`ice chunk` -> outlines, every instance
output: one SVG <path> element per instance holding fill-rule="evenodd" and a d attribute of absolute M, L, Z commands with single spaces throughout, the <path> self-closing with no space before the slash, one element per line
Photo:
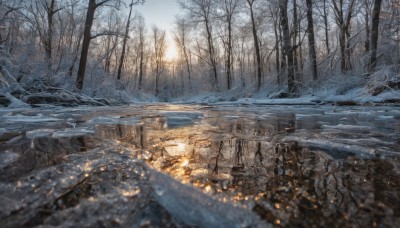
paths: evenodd
<path fill-rule="evenodd" d="M 378 118 L 376 119 L 381 120 L 388 120 L 396 118 L 393 116 L 384 115 L 381 115 L 376 117 Z"/>
<path fill-rule="evenodd" d="M 126 125 L 136 125 L 140 123 L 141 122 L 140 118 L 135 117 L 133 118 L 121 118 L 118 120 L 119 124 Z"/>
<path fill-rule="evenodd" d="M 340 124 L 336 125 L 324 125 L 321 127 L 329 129 L 334 129 L 350 131 L 360 131 L 373 130 L 373 127 L 371 126 L 361 126 L 353 125 Z"/>
<path fill-rule="evenodd" d="M 181 116 L 175 116 L 173 117 L 168 117 L 167 120 L 168 127 L 171 128 L 182 126 L 192 125 L 193 123 L 193 119 L 189 117 Z"/>
<path fill-rule="evenodd" d="M 182 184 L 169 176 L 147 167 L 150 173 L 150 182 L 153 188 L 155 197 L 160 204 L 174 217 L 184 222 L 187 226 L 202 227 L 272 227 L 272 225 L 268 224 L 262 220 L 256 215 L 250 211 L 240 207 L 235 206 L 231 204 L 218 201 L 190 186 Z"/>
<path fill-rule="evenodd" d="M 68 128 L 61 131 L 57 131 L 52 134 L 52 137 L 55 138 L 73 137 L 84 136 L 89 134 L 93 134 L 95 133 L 94 131 L 87 128 Z"/>
<path fill-rule="evenodd" d="M 92 124 L 118 124 L 118 119 L 110 117 L 99 117 L 95 118 L 89 121 L 88 122 Z"/>
<path fill-rule="evenodd" d="M 41 137 L 51 136 L 50 135 L 56 130 L 52 129 L 40 129 L 36 130 L 28 131 L 26 133 L 26 137 L 31 139 Z"/>
<path fill-rule="evenodd" d="M 8 116 L 4 117 L 6 118 L 8 122 L 20 122 L 29 123 L 46 122 L 53 122 L 60 121 L 61 119 L 49 117 L 45 117 L 40 115 L 36 116 L 31 116 L 18 115 L 14 116 Z"/>
<path fill-rule="evenodd" d="M 183 126 L 193 125 L 195 121 L 203 117 L 203 115 L 202 113 L 194 112 L 161 112 L 160 114 L 166 117 L 166 121 L 169 128 L 173 128 Z"/>
<path fill-rule="evenodd" d="M 168 153 L 169 155 L 174 156 L 185 155 L 189 155 L 191 151 L 190 151 L 188 146 L 186 142 L 176 140 L 172 140 L 165 143 L 167 144 L 164 148 Z"/>
<path fill-rule="evenodd" d="M 130 118 L 122 118 L 118 116 L 113 116 L 115 117 L 98 117 L 89 121 L 87 121 L 91 124 L 95 124 L 110 125 L 117 124 L 130 125 L 134 125 L 140 123 L 140 118 L 136 117 Z"/>
<path fill-rule="evenodd" d="M 19 154 L 13 152 L 7 151 L 3 153 L 0 153 L 0 169 L 2 169 L 8 166 L 12 163 L 18 160 L 19 156 L 20 158 Z"/>
<path fill-rule="evenodd" d="M 363 158 L 370 157 L 374 157 L 382 155 L 395 156 L 399 156 L 399 153 L 394 152 L 390 151 L 380 148 L 371 148 L 364 146 L 360 145 L 348 144 L 338 141 L 333 141 L 325 139 L 305 139 L 300 137 L 292 136 L 286 136 L 283 141 L 286 142 L 298 142 L 313 150 L 321 150 L 327 153 L 336 159 L 341 159 L 345 158 L 350 155 L 354 155 Z"/>

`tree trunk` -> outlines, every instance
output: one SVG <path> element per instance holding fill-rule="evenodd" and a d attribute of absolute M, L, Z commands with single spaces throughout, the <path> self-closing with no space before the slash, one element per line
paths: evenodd
<path fill-rule="evenodd" d="M 288 18 L 287 14 L 288 0 L 279 0 L 279 5 L 281 16 L 281 23 L 283 35 L 285 54 L 287 58 L 287 64 L 288 86 L 288 90 L 292 97 L 293 96 L 297 96 L 297 89 L 296 84 L 294 78 L 294 64 L 293 53 L 290 38 L 289 29 Z"/>
<path fill-rule="evenodd" d="M 260 49 L 258 39 L 257 32 L 254 15 L 253 8 L 253 6 L 254 0 L 247 0 L 248 4 L 249 4 L 251 20 L 252 24 L 252 30 L 254 42 L 256 59 L 257 61 L 257 90 L 260 90 L 262 82 L 262 77 L 261 58 Z"/>
<path fill-rule="evenodd" d="M 91 30 L 93 23 L 95 10 L 97 9 L 96 0 L 89 0 L 89 1 L 86 18 L 85 22 L 84 35 L 82 45 L 81 55 L 79 65 L 77 77 L 76 82 L 76 87 L 78 90 L 82 90 L 85 73 L 86 67 L 89 48 L 91 37 Z"/>
<path fill-rule="evenodd" d="M 139 37 L 139 72 L 138 85 L 138 89 L 139 91 L 142 90 L 143 85 L 144 67 L 144 48 L 145 36 L 144 38 L 145 28 L 144 21 L 140 19 L 140 23 L 138 27 Z"/>
<path fill-rule="evenodd" d="M 68 48 L 69 50 L 73 50 L 72 53 L 72 60 L 69 64 L 68 73 L 69 77 L 72 77 L 76 62 L 77 62 L 82 39 L 83 37 L 83 32 L 79 30 L 77 32 L 76 29 L 76 25 L 74 17 L 74 5 L 71 6 L 71 11 L 69 15 L 69 22 L 72 26 L 69 37 L 69 43 Z M 74 37 L 76 37 L 76 35 L 78 39 L 74 41 Z"/>
<path fill-rule="evenodd" d="M 126 27 L 124 36 L 122 48 L 122 52 L 120 58 L 117 74 L 117 80 L 120 80 L 121 78 L 122 71 L 124 59 L 125 57 L 126 47 L 126 43 L 128 39 L 129 32 L 131 20 L 132 8 L 133 8 L 134 0 L 132 0 L 130 5 L 130 9 L 129 13 Z"/>
<path fill-rule="evenodd" d="M 78 59 L 79 51 L 80 44 L 82 40 L 83 35 L 80 31 L 79 36 L 79 38 L 76 43 L 76 46 L 75 46 L 73 59 L 68 70 L 68 73 L 71 78 L 73 76 L 74 66 L 75 68 L 75 63 L 76 63 Z"/>
<path fill-rule="evenodd" d="M 111 57 L 112 53 L 111 55 L 111 49 L 110 51 L 111 45 L 111 37 L 108 37 L 107 40 L 106 56 L 105 61 L 105 68 L 104 68 L 106 73 L 109 74 L 110 74 Z"/>
<path fill-rule="evenodd" d="M 218 79 L 217 66 L 216 66 L 217 64 L 215 58 L 215 52 L 211 30 L 208 19 L 206 19 L 205 22 L 206 30 L 207 34 L 207 38 L 208 46 L 209 56 L 214 77 L 211 77 L 212 86 L 213 88 L 217 88 L 217 91 L 219 91 Z"/>
<path fill-rule="evenodd" d="M 350 69 L 351 69 L 351 63 L 350 58 L 351 56 L 350 45 L 346 40 L 346 36 L 349 40 L 350 34 L 349 29 L 350 27 L 351 19 L 353 15 L 353 10 L 356 0 L 349 0 L 350 2 L 346 8 L 347 8 L 347 13 L 345 18 L 344 13 L 344 4 L 343 0 L 339 0 L 338 4 L 336 1 L 332 1 L 334 10 L 335 10 L 335 18 L 336 22 L 339 27 L 340 31 L 339 38 L 339 42 L 341 58 L 341 69 L 342 73 L 344 73 Z"/>
<path fill-rule="evenodd" d="M 372 19 L 371 38 L 371 42 L 370 47 L 371 51 L 371 55 L 368 68 L 369 72 L 373 72 L 375 70 L 377 63 L 377 50 L 379 35 L 379 25 L 381 6 L 382 0 L 375 0 L 373 11 Z"/>
<path fill-rule="evenodd" d="M 347 69 L 346 68 L 346 31 L 343 13 L 343 0 L 340 0 L 339 3 L 341 5 L 337 6 L 337 4 L 334 0 L 333 2 L 334 8 L 336 12 L 336 20 L 340 30 L 339 33 L 339 45 L 341 61 L 341 69 L 342 73 L 345 73 Z"/>
<path fill-rule="evenodd" d="M 143 85 L 142 86 L 143 82 L 143 78 L 144 64 L 144 48 L 142 43 L 140 46 L 140 54 L 139 73 L 138 90 L 140 91 L 142 89 Z"/>
<path fill-rule="evenodd" d="M 283 39 L 282 29 L 279 30 L 279 36 L 281 52 L 282 53 L 281 56 L 280 69 L 280 73 L 284 70 L 286 69 L 287 61 L 285 50 L 284 39 L 283 41 L 284 37 Z M 279 22 L 279 26 L 280 28 L 282 27 L 281 20 Z"/>
<path fill-rule="evenodd" d="M 346 46 L 345 37 L 346 35 L 342 28 L 340 31 L 339 40 L 339 42 L 341 58 L 341 69 L 342 73 L 345 73 L 346 71 Z"/>
<path fill-rule="evenodd" d="M 370 17 L 370 9 L 369 0 L 365 0 L 364 2 L 365 6 L 365 25 L 366 33 L 365 50 L 368 55 L 370 48 L 370 23 L 369 25 Z"/>
<path fill-rule="evenodd" d="M 293 2 L 293 32 L 289 35 L 293 35 L 293 41 L 292 45 L 293 59 L 294 77 L 297 82 L 299 82 L 298 63 L 298 53 L 297 48 L 298 50 L 298 44 L 297 39 L 299 35 L 298 25 L 299 25 L 297 10 L 297 0 L 292 0 Z"/>
<path fill-rule="evenodd" d="M 190 61 L 188 55 L 185 44 L 185 41 L 183 37 L 183 49 L 185 61 L 187 71 L 188 75 L 189 91 L 190 93 L 192 90 L 191 73 Z"/>
<path fill-rule="evenodd" d="M 53 29 L 53 17 L 55 13 L 55 0 L 51 0 L 51 2 L 49 8 L 47 8 L 47 15 L 48 29 L 48 33 L 46 39 L 47 39 L 46 42 L 45 49 L 48 67 L 47 65 L 47 74 L 48 80 L 50 79 L 52 72 L 52 49 Z"/>
<path fill-rule="evenodd" d="M 160 77 L 164 68 L 165 60 L 164 62 L 165 44 L 165 31 L 161 31 L 156 27 L 154 25 L 153 29 L 154 49 L 154 53 L 153 58 L 155 66 L 155 68 L 153 68 L 153 70 L 155 77 L 155 96 L 159 97 L 160 93 Z"/>
<path fill-rule="evenodd" d="M 307 26 L 308 40 L 309 48 L 309 52 L 311 59 L 312 66 L 313 80 L 315 81 L 318 79 L 317 68 L 316 54 L 315 41 L 314 31 L 313 18 L 313 9 L 312 0 L 306 0 L 307 8 L 307 22 L 308 22 Z"/>
<path fill-rule="evenodd" d="M 184 60 L 185 67 L 188 75 L 188 79 L 189 91 L 190 93 L 192 91 L 191 72 L 191 63 L 189 55 L 191 53 L 188 53 L 189 51 L 186 46 L 187 46 L 187 39 L 186 41 L 187 35 L 187 29 L 188 31 L 187 23 L 184 19 L 180 18 L 178 18 L 176 22 L 177 26 L 177 33 L 175 37 L 176 42 L 178 43 L 181 49 L 181 56 L 183 56 Z"/>
<path fill-rule="evenodd" d="M 277 81 L 278 85 L 280 85 L 281 84 L 280 79 L 280 44 L 280 40 L 278 30 L 278 22 L 277 24 L 278 17 L 278 15 L 276 19 L 275 19 L 273 15 L 274 20 L 273 21 L 274 30 L 275 38 L 275 59 L 276 63 Z"/>
<path fill-rule="evenodd" d="M 228 16 L 228 39 L 227 62 L 227 89 L 230 90 L 231 88 L 231 84 L 232 80 L 231 78 L 232 60 L 232 20 L 231 16 Z"/>
<path fill-rule="evenodd" d="M 346 26 L 346 71 L 351 70 L 353 69 L 352 64 L 351 57 L 352 53 L 352 49 L 350 41 L 351 37 L 351 29 L 350 31 L 349 26 Z"/>
<path fill-rule="evenodd" d="M 325 43 L 327 54 L 328 55 L 330 54 L 330 50 L 329 37 L 329 28 L 328 15 L 326 3 L 327 0 L 323 0 L 323 14 L 324 12 L 323 18 L 324 22 L 325 36 Z"/>

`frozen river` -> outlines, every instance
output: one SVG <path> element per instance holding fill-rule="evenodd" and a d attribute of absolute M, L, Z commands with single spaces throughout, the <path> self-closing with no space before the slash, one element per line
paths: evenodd
<path fill-rule="evenodd" d="M 0 227 L 44 225 L 83 226 L 147 226 L 252 227 L 272 225 L 293 226 L 384 226 L 395 227 L 400 221 L 400 107 L 270 106 L 213 106 L 150 104 L 118 107 L 90 107 L 16 110 L 0 109 Z"/>

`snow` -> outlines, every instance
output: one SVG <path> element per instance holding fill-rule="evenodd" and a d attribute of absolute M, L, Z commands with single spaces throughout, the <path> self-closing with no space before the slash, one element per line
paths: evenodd
<path fill-rule="evenodd" d="M 179 104 L 223 105 L 312 105 L 335 104 L 342 102 L 352 103 L 360 105 L 368 104 L 383 103 L 391 100 L 394 101 L 400 100 L 400 91 L 394 90 L 387 90 L 376 96 L 371 95 L 367 88 L 360 86 L 348 86 L 349 89 L 336 86 L 331 86 L 327 85 L 326 87 L 317 89 L 311 89 L 300 94 L 300 97 L 296 98 L 273 98 L 284 92 L 281 90 L 275 91 L 266 89 L 259 92 L 252 92 L 246 91 L 238 92 L 238 87 L 229 91 L 218 93 L 206 93 L 183 97 L 173 100 L 172 103 Z"/>
<path fill-rule="evenodd" d="M 321 82 L 318 86 L 312 87 L 303 86 L 300 90 L 300 96 L 297 98 L 276 98 L 279 97 L 284 97 L 288 96 L 285 87 L 271 86 L 262 87 L 258 93 L 254 88 L 247 88 L 245 89 L 237 87 L 228 91 L 220 92 L 204 92 L 193 94 L 187 94 L 181 97 L 175 98 L 166 98 L 170 103 L 179 104 L 221 105 L 312 105 L 335 104 L 345 103 L 347 105 L 355 104 L 360 105 L 393 102 L 397 103 L 400 102 L 400 91 L 388 88 L 381 93 L 375 96 L 372 95 L 370 86 L 360 83 L 361 80 L 358 76 L 357 79 L 339 77 L 335 79 L 331 79 L 326 82 Z M 152 95 L 138 92 L 130 95 L 126 94 L 124 100 L 129 100 L 130 104 L 136 105 L 152 103 L 155 104 L 162 103 L 160 99 Z M 12 102 L 7 108 L 28 108 L 30 106 L 7 93 L 3 94 Z M 47 108 L 54 107 L 42 103 L 40 106 Z"/>
<path fill-rule="evenodd" d="M 302 97 L 300 98 L 292 98 L 272 99 L 252 99 L 248 98 L 244 99 L 240 99 L 235 103 L 244 104 L 263 105 L 314 105 L 319 104 L 311 97 Z"/>
<path fill-rule="evenodd" d="M 7 99 L 11 101 L 11 103 L 12 104 L 8 105 L 8 108 L 27 108 L 31 107 L 27 104 L 21 101 L 14 97 L 9 93 L 5 93 L 4 95 Z"/>
<path fill-rule="evenodd" d="M 384 92 L 376 96 L 373 96 L 369 94 L 362 88 L 357 88 L 349 91 L 345 94 L 343 95 L 337 95 L 333 94 L 324 99 L 325 102 L 332 102 L 349 101 L 353 101 L 360 104 L 367 103 L 381 103 L 391 99 L 396 100 L 400 99 L 400 91 L 396 91 L 392 90 Z"/>

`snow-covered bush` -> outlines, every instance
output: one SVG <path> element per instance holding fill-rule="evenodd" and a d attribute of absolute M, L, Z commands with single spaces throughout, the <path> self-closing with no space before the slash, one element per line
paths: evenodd
<path fill-rule="evenodd" d="M 307 93 L 315 96 L 322 100 L 334 96 L 340 95 L 344 95 L 350 91 L 358 88 L 362 88 L 364 84 L 364 80 L 362 76 L 358 75 L 349 75 L 351 74 L 345 75 L 339 74 L 327 80 L 321 80 L 313 84 L 312 86 L 303 88 L 303 94 Z"/>
<path fill-rule="evenodd" d="M 385 66 L 381 68 L 374 73 L 368 78 L 368 82 L 366 86 L 366 88 L 369 92 L 370 93 L 374 95 L 377 95 L 388 89 L 396 89 L 396 90 L 400 89 L 400 65 L 392 65 L 390 66 Z"/>

